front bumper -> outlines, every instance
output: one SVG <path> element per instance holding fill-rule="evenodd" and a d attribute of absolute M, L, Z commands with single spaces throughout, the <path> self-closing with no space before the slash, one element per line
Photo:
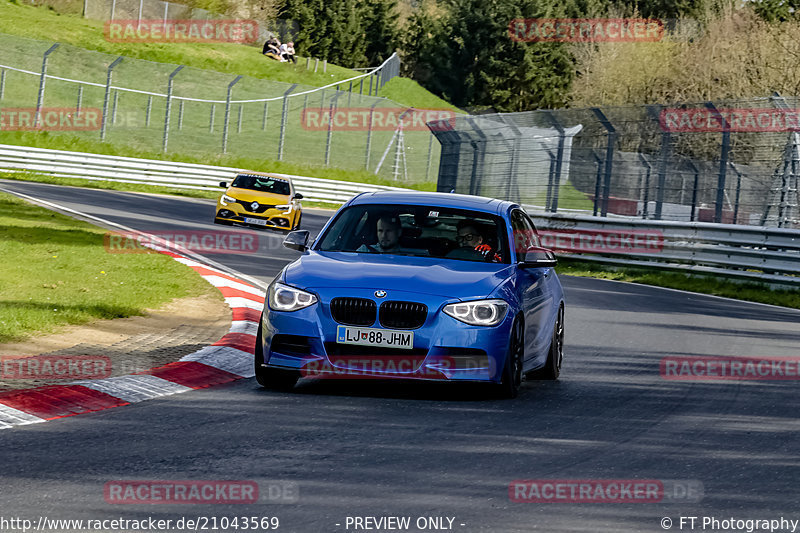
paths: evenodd
<path fill-rule="evenodd" d="M 264 365 L 268 367 L 297 370 L 305 377 L 329 376 L 347 379 L 370 378 L 414 379 L 421 380 L 499 382 L 505 361 L 514 313 L 511 308 L 501 323 L 494 327 L 471 326 L 442 313 L 443 306 L 458 300 L 392 291 L 392 300 L 422 302 L 428 306 L 428 316 L 422 327 L 408 331 L 414 331 L 413 350 L 378 348 L 337 343 L 337 324 L 331 316 L 328 304 L 332 298 L 343 294 L 336 294 L 326 297 L 317 294 L 318 302 L 307 308 L 292 312 L 276 312 L 266 306 L 262 321 L 262 344 L 255 348 L 262 350 Z M 348 289 L 346 296 L 368 298 L 373 291 Z M 366 327 L 387 329 L 377 323 Z"/>
<path fill-rule="evenodd" d="M 230 203 L 227 207 L 218 205 L 215 217 L 215 222 L 224 222 L 258 228 L 275 228 L 287 230 L 292 229 L 294 221 L 298 215 L 296 209 L 289 210 L 288 212 L 277 209 L 269 209 L 262 213 L 257 214 L 248 212 Z M 244 219 L 249 219 L 263 221 L 264 224 L 249 222 Z"/>

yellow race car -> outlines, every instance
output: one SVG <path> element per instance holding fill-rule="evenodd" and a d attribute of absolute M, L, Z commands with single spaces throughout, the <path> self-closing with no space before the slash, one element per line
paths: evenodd
<path fill-rule="evenodd" d="M 296 192 L 290 179 L 257 172 L 239 173 L 230 185 L 226 182 L 221 182 L 219 186 L 227 188 L 218 200 L 214 222 L 219 224 L 240 225 L 281 229 L 287 232 L 300 228 L 302 213 L 301 200 L 304 196 Z"/>

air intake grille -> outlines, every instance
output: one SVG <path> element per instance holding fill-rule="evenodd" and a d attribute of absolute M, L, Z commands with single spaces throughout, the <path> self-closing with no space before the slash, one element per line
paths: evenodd
<path fill-rule="evenodd" d="M 375 321 L 377 307 L 374 301 L 360 298 L 342 297 L 338 297 L 331 300 L 330 307 L 331 313 L 334 320 L 339 323 L 347 325 L 360 326 L 371 326 Z"/>
<path fill-rule="evenodd" d="M 421 327 L 424 323 L 427 317 L 427 305 L 414 302 L 392 301 L 388 301 L 381 304 L 380 308 L 379 317 L 381 325 L 387 328 L 398 329 L 415 329 Z"/>

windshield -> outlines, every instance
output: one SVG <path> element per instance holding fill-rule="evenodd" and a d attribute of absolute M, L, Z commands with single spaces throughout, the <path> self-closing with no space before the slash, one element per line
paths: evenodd
<path fill-rule="evenodd" d="M 290 185 L 288 181 L 272 177 L 257 175 L 239 174 L 232 183 L 232 187 L 267 192 L 280 195 L 290 195 Z"/>
<path fill-rule="evenodd" d="M 316 248 L 317 251 L 405 255 L 482 262 L 509 263 L 509 256 L 504 221 L 499 217 L 485 213 L 434 206 L 419 206 L 357 205 L 343 210 L 322 235 Z"/>

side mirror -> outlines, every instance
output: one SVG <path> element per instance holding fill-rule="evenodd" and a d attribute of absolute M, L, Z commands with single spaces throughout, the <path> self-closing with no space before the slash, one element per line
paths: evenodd
<path fill-rule="evenodd" d="M 296 193 L 293 198 L 299 200 L 304 198 L 304 196 L 300 193 Z"/>
<path fill-rule="evenodd" d="M 227 188 L 227 182 L 223 181 L 219 183 L 219 186 L 225 188 Z"/>
<path fill-rule="evenodd" d="M 306 251 L 309 238 L 309 230 L 298 230 L 288 233 L 283 243 L 284 247 L 302 252 Z"/>
<path fill-rule="evenodd" d="M 556 267 L 557 261 L 554 252 L 548 249 L 539 247 L 531 247 L 526 250 L 522 259 L 519 263 L 520 267 L 527 268 Z"/>

